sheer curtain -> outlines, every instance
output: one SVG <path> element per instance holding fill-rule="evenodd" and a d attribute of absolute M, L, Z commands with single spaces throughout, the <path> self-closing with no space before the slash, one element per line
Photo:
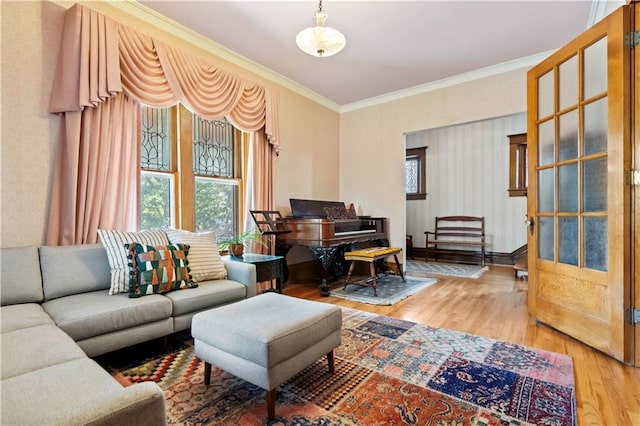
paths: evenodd
<path fill-rule="evenodd" d="M 160 107 L 183 103 L 193 112 L 208 119 L 226 117 L 237 127 L 246 132 L 252 132 L 257 146 L 263 153 L 255 157 L 253 195 L 255 208 L 271 208 L 273 195 L 271 173 L 273 157 L 279 150 L 278 105 L 277 96 L 265 88 L 237 77 L 197 57 L 188 54 L 122 25 L 77 3 L 66 14 L 62 40 L 50 103 L 50 112 L 63 114 L 63 123 L 55 161 L 46 242 L 52 245 L 91 243 L 97 241 L 97 228 L 108 228 L 128 230 L 137 228 L 139 173 L 140 103 Z"/>

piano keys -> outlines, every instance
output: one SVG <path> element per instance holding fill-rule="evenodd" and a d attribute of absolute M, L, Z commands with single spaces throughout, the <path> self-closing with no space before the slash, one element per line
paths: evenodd
<path fill-rule="evenodd" d="M 320 292 L 322 296 L 329 296 L 329 273 L 333 271 L 334 277 L 339 278 L 346 273 L 347 264 L 344 260 L 343 252 L 350 250 L 351 245 L 370 241 L 374 241 L 378 245 L 388 245 L 386 218 L 362 216 L 358 217 L 354 213 L 347 210 L 343 202 L 310 200 L 290 199 L 292 215 L 284 218 L 285 225 L 292 232 L 276 235 L 276 254 L 285 256 L 293 244 L 307 247 L 319 262 L 322 270 L 322 276 L 320 280 Z M 288 269 L 285 273 L 285 282 L 288 276 Z"/>

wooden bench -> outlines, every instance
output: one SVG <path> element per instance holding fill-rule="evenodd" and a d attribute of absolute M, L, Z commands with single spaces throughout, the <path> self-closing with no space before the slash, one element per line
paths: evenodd
<path fill-rule="evenodd" d="M 434 259 L 438 260 L 435 255 L 440 246 L 476 247 L 480 249 L 482 267 L 485 265 L 485 221 L 484 217 L 463 216 L 445 216 L 435 218 L 435 232 L 425 231 L 426 241 L 425 261 L 428 262 L 430 253 L 434 252 Z"/>
<path fill-rule="evenodd" d="M 391 247 L 371 247 L 369 248 L 344 253 L 344 258 L 351 263 L 346 281 L 343 290 L 349 285 L 357 285 L 366 287 L 371 286 L 374 291 L 374 296 L 377 296 L 377 275 L 375 267 L 376 261 L 385 259 L 393 254 L 398 272 L 404 282 L 406 282 L 403 273 L 402 269 L 397 256 L 402 250 L 401 248 Z M 370 276 L 364 279 L 351 281 L 356 260 L 370 263 Z"/>

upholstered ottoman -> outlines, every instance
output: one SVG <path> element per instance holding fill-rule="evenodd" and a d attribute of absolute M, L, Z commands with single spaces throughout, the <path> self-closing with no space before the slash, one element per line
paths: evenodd
<path fill-rule="evenodd" d="M 334 372 L 333 349 L 341 345 L 342 314 L 339 306 L 296 298 L 276 293 L 266 293 L 242 301 L 196 314 L 192 320 L 192 334 L 194 338 L 195 354 L 205 362 L 205 385 L 209 384 L 212 364 L 267 391 L 266 398 L 269 420 L 275 417 L 276 387 L 286 381 L 323 356 L 327 356 L 329 371 Z"/>

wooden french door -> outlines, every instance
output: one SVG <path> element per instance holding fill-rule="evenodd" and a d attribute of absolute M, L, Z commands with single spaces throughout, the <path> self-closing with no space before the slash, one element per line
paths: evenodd
<path fill-rule="evenodd" d="M 626 180 L 631 167 L 631 49 L 625 45 L 624 36 L 630 29 L 630 7 L 624 5 L 528 72 L 528 131 L 529 167 L 528 213 L 529 217 L 528 245 L 529 282 L 528 305 L 530 316 L 624 362 L 634 362 L 634 328 L 624 317 L 631 304 L 631 188 Z"/>

